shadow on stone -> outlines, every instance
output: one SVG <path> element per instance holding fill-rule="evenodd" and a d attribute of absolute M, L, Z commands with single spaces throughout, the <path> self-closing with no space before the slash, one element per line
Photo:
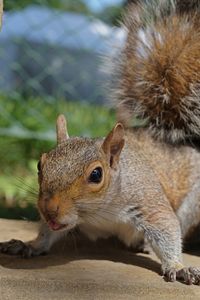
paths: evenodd
<path fill-rule="evenodd" d="M 79 233 L 76 235 L 69 235 L 66 239 L 59 242 L 52 249 L 49 254 L 42 256 L 27 259 L 16 256 L 11 256 L 3 254 L 0 254 L 0 265 L 5 268 L 12 269 L 37 269 L 46 268 L 50 266 L 54 266 L 65 265 L 72 261 L 83 260 L 95 260 L 100 261 L 100 260 L 116 262 L 117 263 L 122 263 L 128 265 L 132 265 L 147 269 L 159 274 L 160 274 L 160 264 L 147 255 L 135 252 L 134 248 L 128 248 L 122 244 L 119 240 L 115 238 L 111 238 L 106 240 L 100 239 L 96 242 L 89 241 L 88 239 Z"/>

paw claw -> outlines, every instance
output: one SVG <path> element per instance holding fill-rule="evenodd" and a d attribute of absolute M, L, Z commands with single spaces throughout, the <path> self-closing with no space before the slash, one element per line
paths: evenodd
<path fill-rule="evenodd" d="M 0 244 L 0 252 L 5 254 L 14 255 L 20 255 L 27 258 L 33 256 L 34 249 L 29 245 L 19 240 L 15 240 L 13 239 L 7 242 L 1 243 Z"/>
<path fill-rule="evenodd" d="M 167 280 L 168 281 L 172 282 L 177 281 L 175 280 L 181 281 L 189 285 L 195 284 L 196 285 L 200 285 L 200 269 L 191 267 L 189 268 L 184 268 L 177 270 L 176 268 L 172 268 L 168 270 L 165 271 L 164 275 Z"/>
<path fill-rule="evenodd" d="M 176 273 L 175 268 L 173 271 L 172 269 L 169 273 L 169 281 L 172 282 L 176 281 Z"/>
<path fill-rule="evenodd" d="M 190 267 L 189 270 L 193 277 L 193 284 L 200 285 L 200 268 L 198 268 Z"/>

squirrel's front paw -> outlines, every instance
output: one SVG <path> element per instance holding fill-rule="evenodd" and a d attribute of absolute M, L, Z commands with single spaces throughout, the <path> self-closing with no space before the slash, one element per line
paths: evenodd
<path fill-rule="evenodd" d="M 177 281 L 175 280 L 181 281 L 189 285 L 193 284 L 198 285 L 200 285 L 200 268 L 195 268 L 191 267 L 187 268 L 186 267 L 179 269 L 175 267 L 172 267 L 164 272 L 164 276 L 166 280 L 172 282 Z"/>
<path fill-rule="evenodd" d="M 20 255 L 25 258 L 29 258 L 35 256 L 39 256 L 37 255 L 45 254 L 37 249 L 33 248 L 30 244 L 22 242 L 23 241 L 13 239 L 7 242 L 0 243 L 0 252 L 3 253 L 11 255 Z"/>

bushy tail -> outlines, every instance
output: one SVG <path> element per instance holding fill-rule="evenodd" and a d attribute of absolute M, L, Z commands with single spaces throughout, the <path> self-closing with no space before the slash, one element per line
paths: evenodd
<path fill-rule="evenodd" d="M 118 63 L 114 73 L 116 78 L 115 82 L 114 97 L 117 108 L 118 120 L 122 122 L 125 126 L 129 127 L 133 117 L 138 117 L 146 120 L 147 126 L 155 136 L 166 141 L 173 142 L 179 142 L 186 139 L 200 137 L 200 1 L 162 0 L 154 0 L 150 1 L 139 1 L 139 4 L 129 6 L 124 22 L 124 25 L 127 32 L 127 38 L 124 47 L 117 58 Z"/>

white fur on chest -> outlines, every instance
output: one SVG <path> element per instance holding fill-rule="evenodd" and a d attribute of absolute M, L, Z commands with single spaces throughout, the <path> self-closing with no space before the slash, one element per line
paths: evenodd
<path fill-rule="evenodd" d="M 132 224 L 126 223 L 116 219 L 118 218 L 104 213 L 101 215 L 95 216 L 86 222 L 85 222 L 79 226 L 80 230 L 92 240 L 96 240 L 99 238 L 107 238 L 112 236 L 116 236 L 117 237 L 128 246 L 133 245 L 131 246 L 136 246 L 143 238 L 142 232 L 138 232 Z"/>

